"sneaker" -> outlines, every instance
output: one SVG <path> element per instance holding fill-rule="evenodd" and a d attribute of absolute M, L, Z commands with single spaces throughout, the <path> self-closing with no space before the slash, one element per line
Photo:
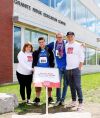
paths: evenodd
<path fill-rule="evenodd" d="M 85 108 L 83 108 L 83 104 L 81 103 L 79 103 L 77 110 L 77 111 L 81 111 Z"/>
<path fill-rule="evenodd" d="M 22 100 L 23 105 L 25 102 L 26 104 L 26 100 Z"/>
<path fill-rule="evenodd" d="M 76 101 L 72 101 L 72 104 L 71 102 L 70 107 L 76 107 L 77 104 Z"/>
<path fill-rule="evenodd" d="M 65 101 L 61 101 L 61 105 L 64 106 L 65 105 Z"/>
<path fill-rule="evenodd" d="M 36 105 L 40 105 L 40 98 L 38 98 L 36 97 L 33 101 L 34 104 Z"/>
<path fill-rule="evenodd" d="M 31 104 L 31 103 L 30 99 L 27 99 L 27 104 Z"/>
<path fill-rule="evenodd" d="M 56 101 L 56 103 L 54 105 L 55 107 L 61 105 L 61 101 Z"/>
<path fill-rule="evenodd" d="M 52 97 L 49 97 L 48 100 L 48 104 L 52 104 L 54 102 Z"/>

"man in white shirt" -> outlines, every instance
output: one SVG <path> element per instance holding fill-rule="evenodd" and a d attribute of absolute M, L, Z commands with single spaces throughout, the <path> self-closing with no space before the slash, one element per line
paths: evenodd
<path fill-rule="evenodd" d="M 73 107 L 76 106 L 76 96 L 77 98 L 76 94 L 77 92 L 79 104 L 77 110 L 81 110 L 82 108 L 83 98 L 81 86 L 81 70 L 83 66 L 84 60 L 84 55 L 83 46 L 79 43 L 75 41 L 75 36 L 74 32 L 68 32 L 66 36 L 67 36 L 68 42 L 68 44 L 67 42 L 65 48 L 66 52 L 66 56 L 67 54 L 66 59 L 67 64 L 66 66 L 67 78 L 69 79 L 69 83 L 71 91 L 72 98 L 72 102 L 71 106 Z"/>

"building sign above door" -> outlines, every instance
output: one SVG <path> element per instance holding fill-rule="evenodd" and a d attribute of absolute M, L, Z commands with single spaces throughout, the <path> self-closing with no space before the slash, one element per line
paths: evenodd
<path fill-rule="evenodd" d="M 44 17 L 54 21 L 61 24 L 62 25 L 66 26 L 66 23 L 63 21 L 59 19 L 58 19 L 55 17 L 51 15 L 40 10 L 29 5 L 20 1 L 21 0 L 14 0 L 14 2 L 16 5 L 20 5 L 19 6 L 31 11 L 35 13 L 43 16 Z"/>

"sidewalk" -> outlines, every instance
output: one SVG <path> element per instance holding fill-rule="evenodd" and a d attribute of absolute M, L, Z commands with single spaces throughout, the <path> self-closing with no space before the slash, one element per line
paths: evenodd
<path fill-rule="evenodd" d="M 87 104 L 86 102 L 85 107 L 84 113 L 85 112 L 91 112 L 92 114 L 92 118 L 100 118 L 100 104 L 96 103 L 89 103 Z M 0 115 L 0 118 L 12 118 L 12 115 L 19 115 L 15 113 L 8 113 L 6 114 Z M 42 114 L 40 113 L 27 113 L 22 115 L 24 115 L 24 117 L 25 118 L 25 116 L 29 116 L 29 118 L 30 118 L 31 115 L 31 118 L 32 118 L 33 115 L 33 117 L 34 118 L 36 118 L 37 116 L 38 115 Z M 62 108 L 57 108 L 56 111 L 60 109 Z M 61 113 L 60 111 L 58 114 Z M 35 114 L 36 116 L 34 117 L 34 116 Z M 68 113 L 67 111 L 66 113 Z M 53 112 L 52 114 L 54 114 Z M 39 118 L 41 118 L 40 116 Z M 63 111 L 62 110 L 62 112 L 63 112 Z M 64 112 L 65 112 L 65 111 L 64 110 Z M 20 117 L 19 116 L 19 118 L 20 118 Z M 22 116 L 22 118 L 23 118 L 23 117 Z M 42 116 L 42 118 L 43 118 L 43 117 Z M 46 116 L 46 118 L 47 118 L 47 117 Z M 52 116 L 52 118 L 53 118 L 53 117 Z M 55 118 L 56 118 L 56 117 L 55 116 Z M 69 118 L 70 118 L 70 117 L 69 116 Z M 74 116 L 74 118 L 75 118 L 75 117 Z M 85 118 L 86 118 L 86 117 L 85 116 Z"/>

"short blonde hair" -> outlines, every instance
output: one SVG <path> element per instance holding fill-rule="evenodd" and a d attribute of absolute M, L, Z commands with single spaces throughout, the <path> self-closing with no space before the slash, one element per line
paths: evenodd
<path fill-rule="evenodd" d="M 57 33 L 56 34 L 56 38 L 59 34 L 60 35 L 63 37 L 63 33 L 59 32 Z"/>

